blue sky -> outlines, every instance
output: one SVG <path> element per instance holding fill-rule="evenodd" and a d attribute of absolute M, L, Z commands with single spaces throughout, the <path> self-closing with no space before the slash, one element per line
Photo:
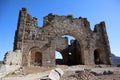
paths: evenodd
<path fill-rule="evenodd" d="M 4 56 L 4 54 L 8 51 L 13 50 L 13 48 L 14 34 L 17 27 L 18 15 L 19 11 L 22 7 L 26 7 L 29 13 L 33 16 L 37 17 L 39 22 L 39 25 L 42 26 L 43 21 L 43 17 L 50 13 L 61 15 L 64 15 L 71 14 L 75 17 L 80 17 L 78 16 L 86 17 L 90 23 L 92 31 L 93 29 L 95 24 L 99 23 L 101 21 L 105 21 L 106 23 L 107 31 L 109 38 L 111 50 L 111 52 L 117 55 L 118 56 L 120 56 L 120 46 L 119 48 L 120 42 L 120 5 L 120 0 L 0 0 L 0 60 L 2 60 Z"/>

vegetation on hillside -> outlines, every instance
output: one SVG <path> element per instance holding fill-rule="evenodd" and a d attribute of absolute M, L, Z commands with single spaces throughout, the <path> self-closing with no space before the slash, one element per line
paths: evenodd
<path fill-rule="evenodd" d="M 120 57 L 116 56 L 117 55 L 112 54 L 112 64 L 116 66 L 120 66 Z"/>
<path fill-rule="evenodd" d="M 0 68 L 3 63 L 3 61 L 0 61 Z"/>

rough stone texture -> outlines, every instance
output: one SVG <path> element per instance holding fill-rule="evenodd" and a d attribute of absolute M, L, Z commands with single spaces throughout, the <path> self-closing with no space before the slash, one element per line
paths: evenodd
<path fill-rule="evenodd" d="M 15 71 L 16 70 L 17 70 L 21 67 L 18 65 L 2 65 L 0 68 L 0 80 L 1 80 L 1 78 Z"/>
<path fill-rule="evenodd" d="M 76 76 L 78 76 L 78 74 L 75 74 L 79 72 L 77 71 L 81 72 L 79 71 L 84 71 L 84 69 L 91 69 L 93 71 L 97 71 L 95 70 L 100 71 L 98 70 L 102 71 L 100 70 L 104 71 L 109 70 L 114 72 L 114 74 L 108 75 L 95 76 L 95 77 L 99 78 L 96 80 L 120 80 L 120 68 L 116 67 L 107 67 L 107 66 L 103 68 L 98 68 L 92 67 L 85 65 L 70 66 L 61 65 L 63 66 L 59 65 L 57 65 L 57 69 L 58 67 L 61 68 L 64 72 L 64 73 L 62 77 L 61 76 L 60 80 L 77 80 Z M 23 72 L 24 73 L 19 73 L 15 74 L 16 71 L 15 70 L 14 74 L 11 75 L 11 74 L 5 77 L 4 77 L 1 79 L 0 80 L 43 80 L 47 79 L 48 75 L 49 75 L 51 70 L 46 70 L 48 71 L 45 71 L 41 72 L 43 71 L 38 72 L 38 71 L 35 73 L 31 73 L 27 75 Z M 92 77 L 93 76 L 89 75 L 90 77 L 88 78 L 91 78 L 87 80 L 90 80 L 92 78 L 93 80 L 94 76 Z M 42 68 L 44 67 L 39 67 L 40 71 L 42 69 L 40 68 L 44 69 Z M 33 69 L 32 67 L 33 71 L 36 71 L 34 69 L 36 68 Z M 74 76 L 71 76 L 72 75 Z"/>
<path fill-rule="evenodd" d="M 51 71 L 48 77 L 52 80 L 60 80 L 60 79 L 64 73 L 60 68 L 56 68 L 55 70 L 51 70 Z"/>
<path fill-rule="evenodd" d="M 7 65 L 21 65 L 22 63 L 22 54 L 20 50 L 16 50 L 14 51 L 10 51 L 5 54 L 4 63 Z"/>
<path fill-rule="evenodd" d="M 33 17 L 29 14 L 27 12 L 26 8 L 22 8 L 22 10 L 20 10 L 18 24 L 17 29 L 15 34 L 14 49 L 15 50 L 21 50 L 22 54 L 22 65 L 25 66 L 37 65 L 42 66 L 55 66 L 56 64 L 55 55 L 55 51 L 59 51 L 62 55 L 63 59 L 62 62 L 63 64 L 72 65 L 77 65 L 82 64 L 86 65 L 101 64 L 111 64 L 111 54 L 108 37 L 107 34 L 105 24 L 105 22 L 100 22 L 100 24 L 96 24 L 93 32 L 90 28 L 90 25 L 86 18 L 78 17 L 80 18 L 74 18 L 71 16 L 60 16 L 51 14 L 47 14 L 49 15 L 45 17 L 44 16 L 43 27 L 39 27 L 37 22 L 37 18 Z M 64 35 L 68 35 L 72 36 L 76 38 L 71 45 L 68 45 L 68 40 L 67 38 L 63 38 Z"/>
<path fill-rule="evenodd" d="M 66 78 L 62 78 L 59 80 L 99 80 L 96 76 L 89 72 L 82 71 L 82 72 L 71 74 L 73 75 L 67 76 Z"/>
<path fill-rule="evenodd" d="M 80 72 L 75 75 L 74 76 L 79 80 L 98 80 L 97 77 L 89 72 Z"/>

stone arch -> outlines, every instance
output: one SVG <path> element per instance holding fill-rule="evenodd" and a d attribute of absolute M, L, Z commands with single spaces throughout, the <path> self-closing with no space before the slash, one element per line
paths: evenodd
<path fill-rule="evenodd" d="M 76 39 L 80 45 L 80 49 L 77 49 L 81 51 L 80 57 L 81 55 L 81 59 L 80 63 L 77 59 L 78 62 L 76 63 L 87 64 L 94 64 L 94 60 L 93 59 L 95 56 L 95 60 L 97 60 L 97 55 L 100 60 L 100 63 L 104 62 L 106 65 L 106 63 L 110 64 L 111 62 L 111 55 L 110 57 L 111 52 L 110 50 L 108 38 L 106 30 L 105 23 L 103 22 L 100 23 L 95 25 L 95 27 L 94 31 L 91 30 L 89 21 L 85 18 L 79 17 L 80 18 L 75 18 L 68 16 L 62 16 L 50 14 L 49 15 L 44 17 L 43 27 L 41 28 L 38 27 L 37 22 L 38 24 L 37 19 L 31 16 L 30 15 L 27 11 L 26 9 L 22 9 L 20 12 L 18 24 L 18 27 L 16 31 L 14 43 L 14 50 L 22 49 L 22 65 L 24 66 L 28 65 L 26 64 L 32 65 L 36 62 L 40 60 L 42 60 L 41 63 L 43 66 L 55 66 L 54 51 L 58 49 L 55 48 L 56 44 L 51 44 L 55 42 L 55 40 L 64 35 L 70 35 L 76 38 Z M 100 52 L 97 48 L 94 52 L 94 54 L 93 53 L 94 48 L 98 47 L 101 48 Z M 63 54 L 63 59 L 66 59 L 65 54 L 64 55 L 62 51 L 61 54 Z M 40 57 L 35 58 L 35 56 L 39 55 Z M 100 44 L 103 42 L 104 40 L 104 44 Z M 25 20 L 23 21 L 22 19 L 24 18 Z M 33 47 L 35 46 L 40 46 L 38 47 Z M 63 48 L 59 51 L 63 50 L 64 46 Z M 43 55 L 41 54 L 44 53 Z M 94 55 L 94 57 L 92 56 Z M 42 58 L 43 56 L 43 60 Z M 22 24 L 23 23 L 25 24 Z M 105 49 L 102 49 L 103 48 Z M 34 57 L 31 57 L 32 56 Z M 103 59 L 105 60 L 102 60 Z"/>
<path fill-rule="evenodd" d="M 33 47 L 31 48 L 30 48 L 29 52 L 29 56 L 27 57 L 29 57 L 28 61 L 28 65 L 31 66 L 42 66 L 42 55 L 41 51 L 39 47 Z"/>
<path fill-rule="evenodd" d="M 104 59 L 103 58 L 103 53 L 101 49 L 95 49 L 94 52 L 94 60 L 95 64 L 103 64 L 104 60 L 103 62 Z"/>
<path fill-rule="evenodd" d="M 57 51 L 55 51 L 55 56 L 56 64 L 61 65 L 63 64 L 63 54 L 62 56 L 61 52 Z"/>
<path fill-rule="evenodd" d="M 58 38 L 64 35 L 69 35 L 74 37 L 78 42 L 78 44 L 80 44 L 81 55 L 80 53 L 81 56 L 81 60 L 80 64 L 85 64 L 85 60 L 84 51 L 85 43 L 84 45 L 84 40 L 87 35 L 83 33 L 86 31 L 82 28 L 84 28 L 84 26 L 79 26 L 73 24 L 75 23 L 71 24 L 70 22 L 68 26 L 67 26 L 63 23 L 61 26 L 62 21 L 61 24 L 59 21 L 58 25 L 59 24 L 58 26 L 54 26 L 52 27 L 52 31 L 49 31 L 54 34 L 57 34 L 53 37 L 56 38 L 57 37 Z M 61 28 L 60 29 L 60 30 L 57 29 Z M 51 36 L 53 36 L 52 34 Z M 60 21 L 61 21 L 61 20 L 60 19 Z M 56 24 L 56 23 L 55 22 L 55 24 Z M 67 22 L 67 24 L 68 24 L 68 23 Z M 54 32 L 55 33 L 53 33 L 53 32 Z"/>
<path fill-rule="evenodd" d="M 68 44 L 68 47 L 64 49 L 61 51 L 58 49 L 54 49 L 57 50 L 61 53 L 61 54 L 63 57 L 63 64 L 68 65 L 79 65 L 83 64 L 81 65 L 85 64 L 84 59 L 84 52 L 83 48 L 84 50 L 82 42 L 79 38 L 79 37 L 76 36 L 76 37 L 72 35 L 69 33 L 68 34 L 64 34 L 63 36 L 63 34 L 58 37 L 62 37 L 66 35 L 72 36 L 74 39 L 75 37 L 74 42 L 74 43 L 78 44 L 74 47 L 78 47 L 77 48 L 74 53 L 74 50 L 73 53 L 71 49 L 71 51 L 67 48 L 70 48 L 70 46 L 73 46 Z M 71 55 L 68 54 L 71 53 Z M 76 52 L 76 50 L 77 50 L 77 51 Z M 72 60 L 71 61 L 71 59 L 72 59 Z M 73 63 L 70 63 L 71 62 Z"/>
<path fill-rule="evenodd" d="M 69 35 L 75 38 L 75 40 L 76 40 L 79 47 L 78 51 L 79 50 L 80 50 L 78 55 L 75 57 L 78 59 L 75 64 L 78 64 L 76 65 L 80 64 L 84 65 L 85 64 L 84 55 L 84 49 L 83 42 L 80 37 L 81 35 L 80 34 L 78 35 L 70 30 L 69 32 L 71 32 L 66 34 Z M 77 31 L 77 30 L 76 29 L 76 31 Z M 78 31 L 78 33 L 79 33 L 79 32 Z"/>

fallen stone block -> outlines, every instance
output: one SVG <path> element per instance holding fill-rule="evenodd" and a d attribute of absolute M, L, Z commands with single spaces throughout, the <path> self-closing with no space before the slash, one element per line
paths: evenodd
<path fill-rule="evenodd" d="M 84 69 L 84 71 L 89 72 L 93 71 L 90 69 Z"/>
<path fill-rule="evenodd" d="M 89 73 L 95 74 L 93 75 L 98 76 L 103 75 L 103 71 L 92 71 Z"/>
<path fill-rule="evenodd" d="M 90 72 L 96 76 L 105 75 L 109 75 L 115 73 L 112 71 L 108 70 L 105 70 L 101 71 L 92 71 Z"/>
<path fill-rule="evenodd" d="M 64 73 L 60 68 L 56 68 L 55 70 L 51 70 L 50 75 L 47 77 L 50 78 L 52 80 L 59 80 Z"/>
<path fill-rule="evenodd" d="M 75 73 L 79 73 L 84 72 L 84 70 L 76 70 Z"/>
<path fill-rule="evenodd" d="M 70 80 L 98 80 L 97 76 L 96 76 L 89 72 L 85 71 L 81 71 L 79 72 L 74 74 L 68 77 L 70 77 L 74 78 Z"/>
<path fill-rule="evenodd" d="M 107 70 L 109 71 L 105 71 L 104 70 L 103 75 L 109 75 L 115 73 L 113 71 Z"/>
<path fill-rule="evenodd" d="M 2 67 L 1 65 L 0 72 L 0 78 L 1 78 L 15 71 L 16 70 L 17 70 L 21 67 L 18 65 L 3 65 Z"/>

